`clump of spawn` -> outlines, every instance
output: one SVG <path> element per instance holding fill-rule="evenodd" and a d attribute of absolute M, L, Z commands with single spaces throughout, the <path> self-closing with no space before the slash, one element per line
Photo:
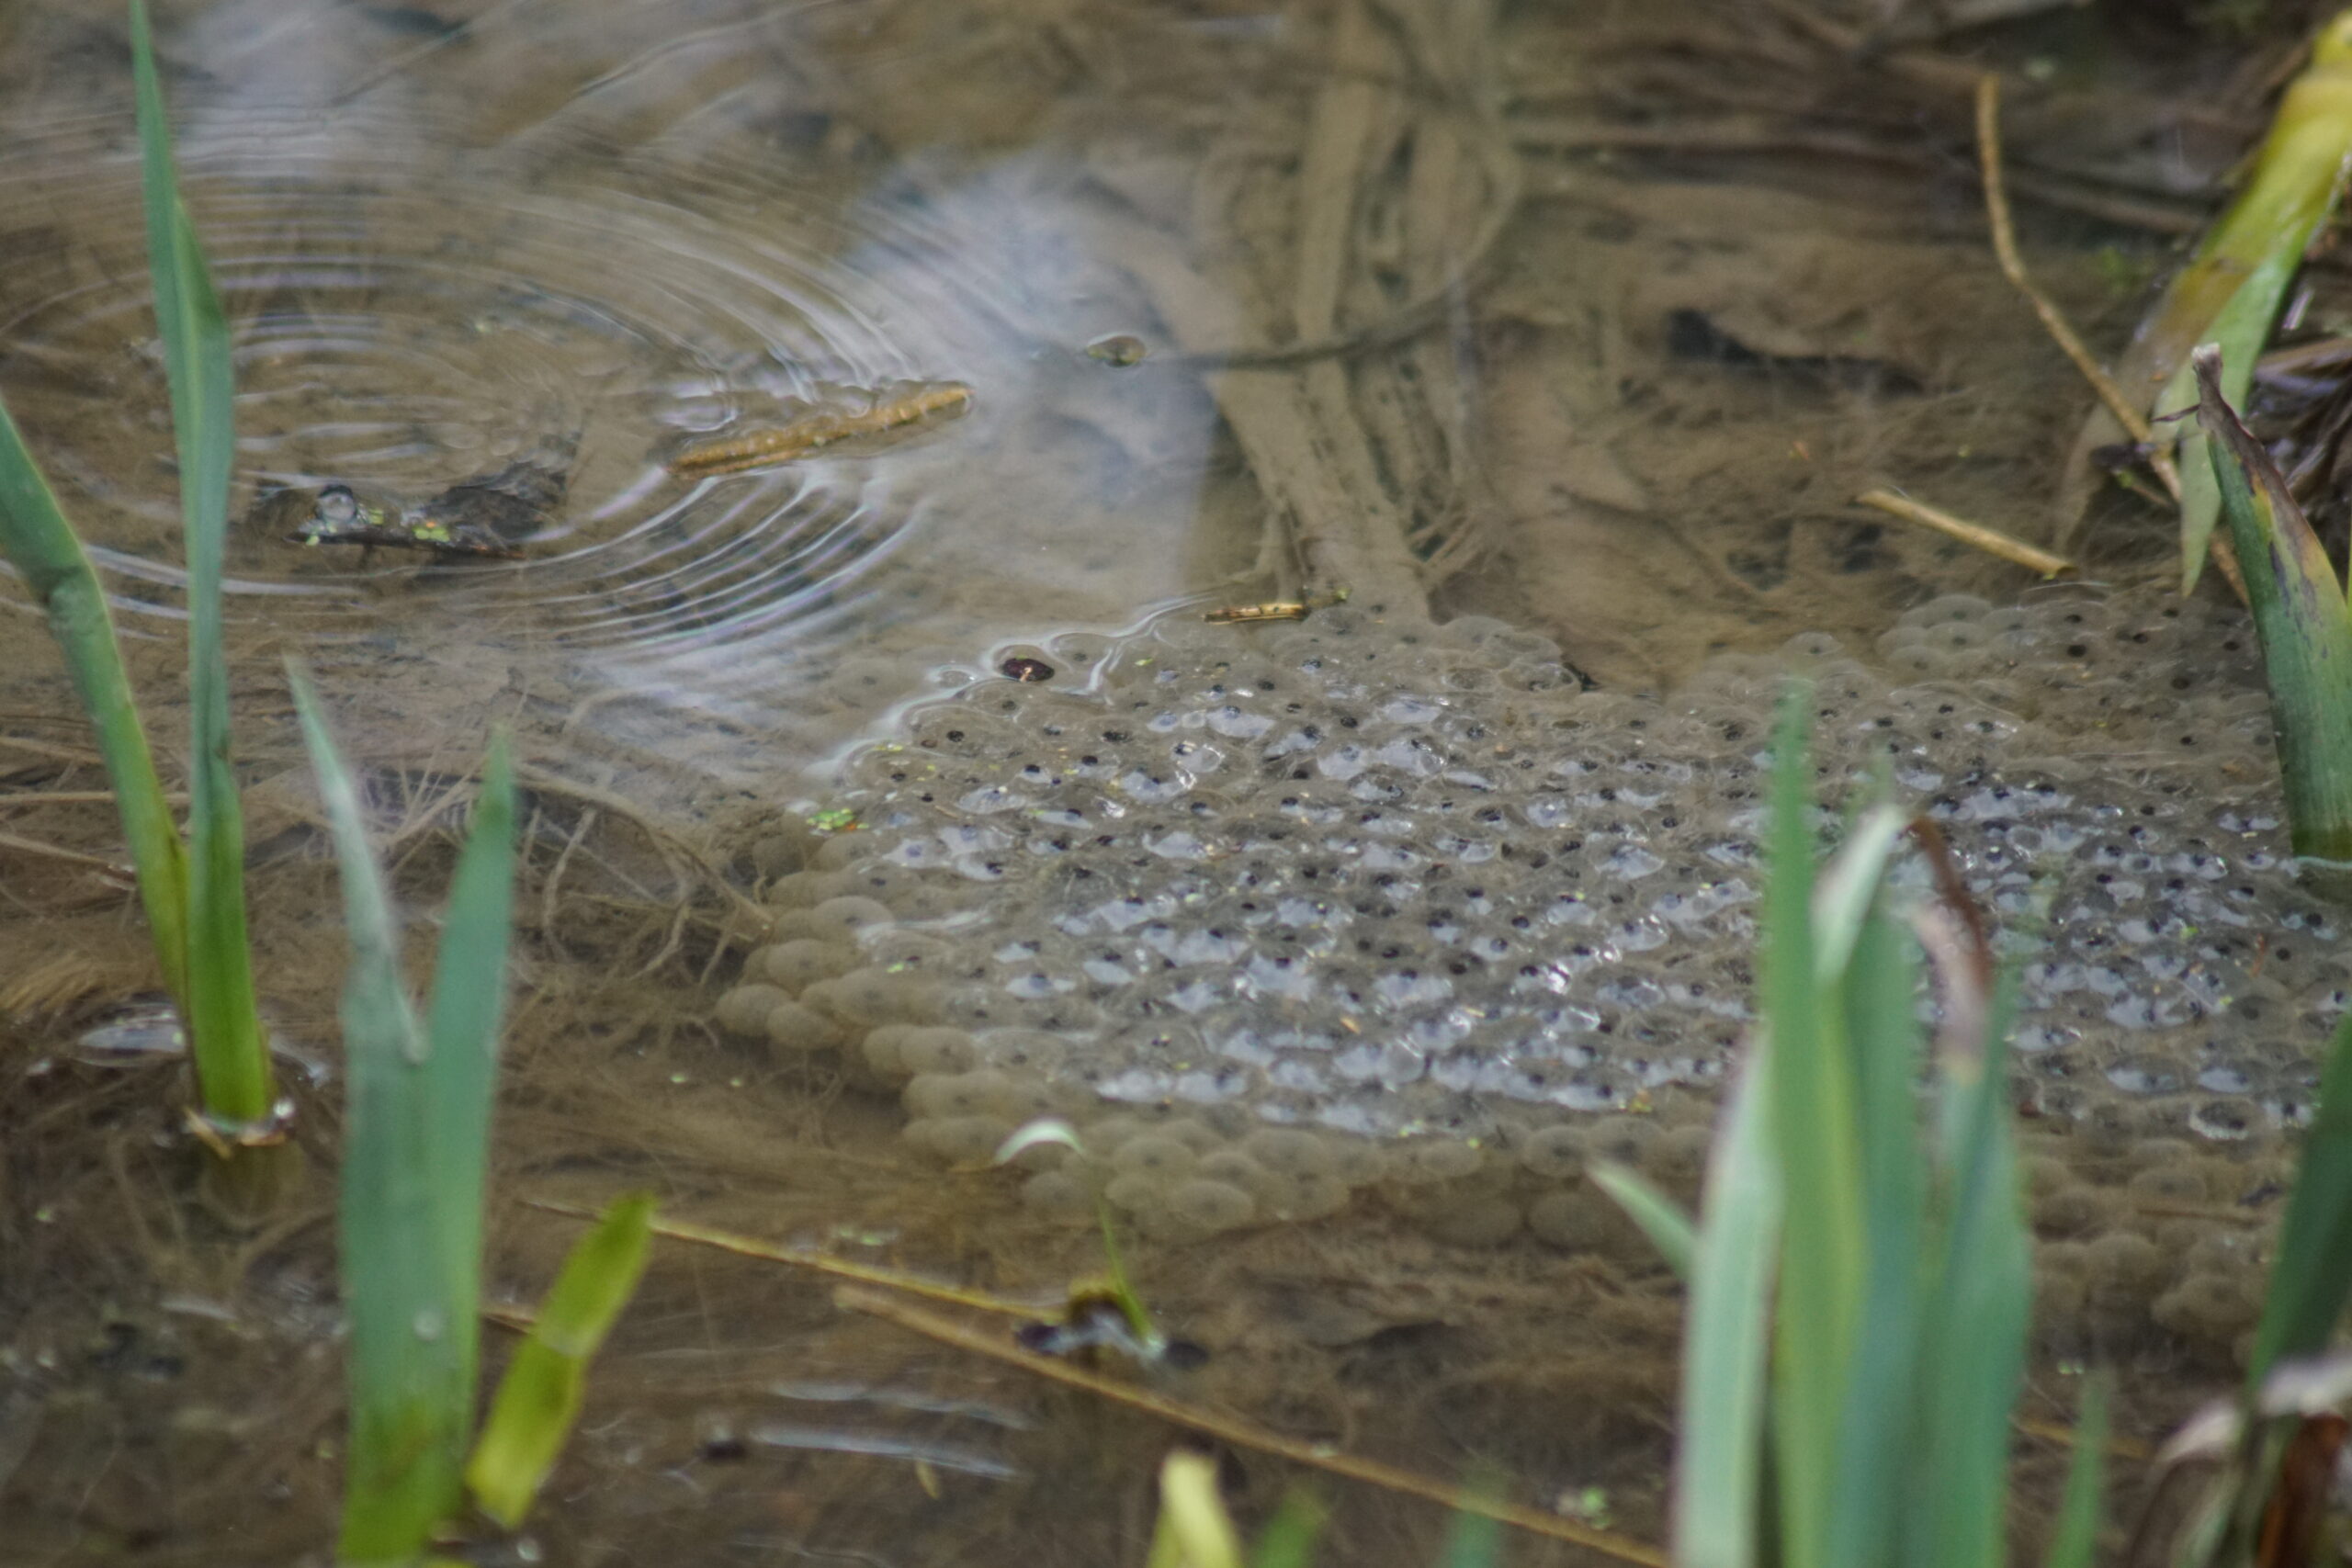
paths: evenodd
<path fill-rule="evenodd" d="M 2232 615 L 2193 604 L 2064 591 L 2010 608 L 1948 597 L 1914 611 L 1866 658 L 1809 636 L 1769 658 L 1722 658 L 1670 701 L 1584 690 L 1544 639 L 1476 617 L 1432 628 L 1340 608 L 1295 625 L 1238 628 L 1172 615 L 1125 640 L 1072 635 L 1043 650 L 1056 681 L 983 680 L 907 716 L 901 734 L 853 758 L 837 803 L 858 822 L 773 886 L 777 930 L 722 1005 L 724 1021 L 784 1051 L 830 1050 L 905 1096 L 909 1140 L 951 1162 L 981 1161 L 1020 1121 L 1051 1111 L 1082 1124 L 1092 1159 L 1027 1173 L 1034 1203 L 1082 1213 L 1095 1182 L 1139 1223 L 1181 1235 L 1330 1212 L 1368 1186 L 1461 1239 L 1501 1239 L 1525 1227 L 1563 1245 L 1588 1245 L 1622 1224 L 1579 1178 L 1592 1152 L 1611 1152 L 1686 1192 L 1695 1184 L 1713 1096 L 1748 1017 L 1770 716 L 1792 674 L 1810 682 L 1821 793 L 1834 799 L 1881 770 L 1940 823 L 1970 887 L 2021 956 L 2020 1097 L 2051 1125 L 2212 1147 L 2255 1141 L 2305 1114 L 2316 1052 L 2346 997 L 2332 916 L 2296 886 L 2287 858 L 2256 649 Z"/>

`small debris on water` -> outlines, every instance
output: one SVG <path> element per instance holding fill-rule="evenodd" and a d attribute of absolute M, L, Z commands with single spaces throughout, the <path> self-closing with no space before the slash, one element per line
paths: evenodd
<path fill-rule="evenodd" d="M 1054 667 L 1038 659 L 1023 657 L 1012 657 L 1005 660 L 1000 667 L 1001 675 L 1018 682 L 1043 682 L 1051 680 L 1057 672 Z"/>
<path fill-rule="evenodd" d="M 1129 367 L 1141 363 L 1148 357 L 1149 347 L 1141 338 L 1132 334 L 1119 333 L 1102 337 L 1088 344 L 1085 353 L 1091 358 L 1115 367 Z"/>

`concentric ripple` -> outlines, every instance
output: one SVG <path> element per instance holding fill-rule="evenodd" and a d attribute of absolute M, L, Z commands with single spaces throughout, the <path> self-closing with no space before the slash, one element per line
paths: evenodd
<path fill-rule="evenodd" d="M 510 563 L 439 563 L 409 552 L 302 547 L 252 517 L 232 538 L 232 615 L 293 628 L 310 644 L 448 627 L 526 629 L 532 642 L 627 667 L 633 679 L 683 660 L 718 675 L 752 667 L 749 653 L 807 636 L 857 604 L 864 579 L 920 515 L 954 431 L 918 433 L 910 442 L 691 482 L 669 475 L 662 455 L 697 435 L 757 428 L 906 382 L 977 378 L 1012 357 L 968 277 L 925 276 L 942 247 L 855 190 L 774 171 L 757 184 L 741 164 L 673 168 L 647 152 L 532 142 L 491 152 L 436 151 L 413 123 L 322 128 L 315 116 L 244 113 L 186 141 L 187 185 L 235 331 L 239 509 L 277 489 L 340 484 L 415 501 L 520 458 L 549 457 L 577 442 L 567 499 Z M 43 259 L 0 286 L 0 386 L 128 612 L 176 615 L 180 582 L 166 397 L 150 309 L 138 188 L 127 124 L 80 119 L 17 139 L 0 186 L 0 249 Z"/>

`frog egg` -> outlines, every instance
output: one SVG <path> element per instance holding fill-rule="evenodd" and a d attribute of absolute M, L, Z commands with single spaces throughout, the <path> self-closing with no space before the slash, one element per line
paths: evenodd
<path fill-rule="evenodd" d="M 1121 1173 L 1151 1176 L 1167 1182 L 1191 1172 L 1199 1159 L 1194 1148 L 1174 1137 L 1158 1132 L 1123 1141 L 1110 1158 L 1114 1169 Z"/>
<path fill-rule="evenodd" d="M 1561 1249 L 1577 1252 L 1615 1252 L 1626 1249 L 1635 1239 L 1632 1225 L 1608 1198 L 1588 1186 L 1550 1191 L 1536 1198 L 1528 1206 L 1525 1216 L 1529 1229 L 1540 1239 Z"/>
<path fill-rule="evenodd" d="M 1330 1178 L 1335 1161 L 1326 1142 L 1316 1134 L 1303 1130 L 1267 1128 L 1252 1133 L 1241 1141 L 1241 1150 L 1274 1176 L 1306 1178 Z"/>
<path fill-rule="evenodd" d="M 2086 1303 L 2089 1266 L 2081 1244 L 2059 1242 L 2036 1247 L 2034 1259 L 2034 1318 L 2046 1325 L 2073 1323 L 2080 1317 Z"/>
<path fill-rule="evenodd" d="M 753 983 L 736 987 L 722 996 L 715 1013 L 717 1022 L 730 1033 L 750 1038 L 766 1038 L 766 1017 L 777 1005 L 793 1000 L 786 992 L 775 985 Z"/>
<path fill-rule="evenodd" d="M 755 871 L 763 879 L 772 881 L 805 870 L 808 857 L 819 842 L 818 837 L 806 824 L 797 819 L 787 818 L 777 823 L 752 843 L 751 856 Z"/>
<path fill-rule="evenodd" d="M 2034 1228 L 2041 1234 L 2055 1236 L 2086 1236 L 2103 1228 L 2110 1217 L 2109 1201 L 2090 1186 L 2069 1179 L 2033 1197 L 2030 1209 Z"/>
<path fill-rule="evenodd" d="M 797 996 L 809 985 L 847 973 L 858 964 L 855 951 L 844 945 L 799 937 L 758 949 L 747 963 L 746 970 Z"/>
<path fill-rule="evenodd" d="M 1332 1173 L 1353 1189 L 1366 1186 L 1385 1179 L 1394 1164 L 1390 1151 L 1370 1139 L 1358 1137 L 1337 1137 L 1326 1145 L 1332 1159 Z"/>
<path fill-rule="evenodd" d="M 765 902 L 771 908 L 782 911 L 807 911 L 829 900 L 847 894 L 853 885 L 851 878 L 840 873 L 803 871 L 778 877 L 765 891 Z"/>
<path fill-rule="evenodd" d="M 978 1065 L 982 1055 L 972 1036 L 962 1030 L 940 1026 L 902 1026 L 905 1032 L 896 1036 L 898 1058 L 909 1074 L 945 1075 L 967 1072 Z"/>
<path fill-rule="evenodd" d="M 1023 1070 L 1044 1076 L 1057 1070 L 1069 1054 L 1068 1043 L 1061 1036 L 1041 1031 L 1020 1029 L 1001 1029 L 990 1031 L 978 1042 L 978 1050 L 990 1063 L 1005 1068 Z"/>
<path fill-rule="evenodd" d="M 2087 1269 L 2095 1296 L 2103 1301 L 2144 1300 L 2167 1271 L 2165 1254 L 2143 1235 L 2129 1231 L 2111 1231 L 2089 1242 L 2085 1249 Z"/>
<path fill-rule="evenodd" d="M 2128 1186 L 2134 1198 L 2146 1202 L 2184 1206 L 2201 1206 L 2209 1201 L 2209 1191 L 2200 1162 L 2191 1159 L 2176 1166 L 2145 1168 L 2132 1177 Z"/>
<path fill-rule="evenodd" d="M 1092 1190 L 1083 1177 L 1064 1168 L 1039 1171 L 1026 1179 L 1021 1189 L 1023 1201 L 1029 1209 L 1054 1218 L 1087 1224 L 1096 1215 Z"/>
<path fill-rule="evenodd" d="M 766 1014 L 763 1026 L 771 1045 L 785 1052 L 806 1053 L 833 1048 L 843 1043 L 846 1034 L 835 1021 L 796 1001 L 787 1000 L 776 1003 Z"/>
<path fill-rule="evenodd" d="M 843 872 L 851 869 L 870 852 L 868 847 L 851 833 L 840 833 L 825 838 L 816 844 L 808 856 L 809 863 L 818 870 L 828 872 Z"/>
<path fill-rule="evenodd" d="M 1586 1130 L 1585 1146 L 1588 1159 L 1598 1158 L 1640 1169 L 1645 1163 L 1650 1149 L 1660 1131 L 1649 1118 L 1615 1117 Z"/>
<path fill-rule="evenodd" d="M 1269 1169 L 1259 1193 L 1273 1218 L 1294 1221 L 1306 1221 L 1325 1217 L 1345 1208 L 1352 1193 L 1348 1185 L 1329 1172 L 1287 1172 Z"/>
<path fill-rule="evenodd" d="M 1202 1156 L 1193 1168 L 1194 1178 L 1237 1188 L 1254 1194 L 1263 1191 L 1269 1176 L 1265 1168 L 1237 1149 L 1217 1149 Z"/>
<path fill-rule="evenodd" d="M 1564 1124 L 1543 1127 L 1516 1143 L 1516 1152 L 1521 1165 L 1532 1174 L 1543 1179 L 1564 1179 L 1582 1176 L 1587 1159 L 1582 1129 Z"/>
<path fill-rule="evenodd" d="M 884 969 L 916 970 L 933 974 L 953 960 L 956 951 L 951 944 L 933 934 L 894 926 L 883 928 L 868 928 L 861 932 L 867 964 Z"/>
<path fill-rule="evenodd" d="M 1234 1229 L 1250 1224 L 1257 1217 L 1257 1201 L 1249 1190 L 1228 1183 L 1197 1177 L 1179 1181 L 1168 1194 L 1168 1215 L 1187 1229 L 1212 1234 Z"/>
<path fill-rule="evenodd" d="M 1162 1208 L 1168 1190 L 1166 1178 L 1153 1173 L 1130 1172 L 1114 1177 L 1103 1189 L 1104 1198 L 1114 1207 L 1125 1213 L 1137 1216 L 1156 1216 Z"/>
<path fill-rule="evenodd" d="M 2262 1312 L 2257 1272 L 2239 1271 L 2196 1271 L 2154 1300 L 2149 1314 L 2161 1326 L 2186 1338 L 2226 1347 L 2255 1325 Z"/>
<path fill-rule="evenodd" d="M 1677 1193 L 1689 1194 L 1698 1192 L 1713 1146 L 1713 1129 L 1704 1123 L 1663 1129 L 1645 1151 L 1645 1170 L 1655 1181 Z"/>
<path fill-rule="evenodd" d="M 1521 1205 L 1498 1193 L 1476 1193 L 1433 1207 L 1421 1217 L 1421 1224 L 1433 1238 L 1452 1245 L 1472 1247 L 1490 1247 L 1501 1245 L 1519 1234 L 1526 1216 Z"/>
<path fill-rule="evenodd" d="M 910 1080 L 903 1092 L 903 1102 L 917 1117 L 948 1118 L 997 1114 L 1012 1085 L 1003 1075 L 985 1068 L 956 1074 L 922 1074 Z"/>
<path fill-rule="evenodd" d="M 815 907 L 809 913 L 817 919 L 829 922 L 839 929 L 844 938 L 854 940 L 863 932 L 894 923 L 898 917 L 890 908 L 875 898 L 857 896 L 846 896 L 829 899 Z"/>
<path fill-rule="evenodd" d="M 859 1043 L 858 1054 L 876 1076 L 886 1084 L 901 1086 L 914 1075 L 903 1059 L 902 1051 L 905 1039 L 914 1032 L 911 1026 L 892 1024 L 881 1026 L 867 1032 Z"/>
<path fill-rule="evenodd" d="M 891 1022 L 932 1025 L 939 1021 L 939 987 L 918 976 L 868 966 L 810 986 L 801 994 L 804 1001 L 854 1023 L 870 1026 Z"/>
<path fill-rule="evenodd" d="M 1419 1139 L 1401 1146 L 1389 1164 L 1389 1179 L 1401 1185 L 1415 1186 L 1443 1184 L 1468 1179 L 1478 1173 L 1486 1164 L 1483 1150 L 1467 1143 L 1452 1139 Z"/>
<path fill-rule="evenodd" d="M 961 1166 L 986 1166 L 1014 1129 L 1009 1119 L 983 1114 L 920 1118 L 908 1123 L 901 1134 L 908 1142 L 950 1164 Z"/>

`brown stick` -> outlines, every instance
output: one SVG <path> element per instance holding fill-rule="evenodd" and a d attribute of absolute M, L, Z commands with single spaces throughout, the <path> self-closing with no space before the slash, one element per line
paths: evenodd
<path fill-rule="evenodd" d="M 2076 567 L 2070 560 L 1884 489 L 1875 489 L 1854 497 L 1856 502 L 1939 532 L 1981 550 L 2049 577 L 2075 571 Z"/>
<path fill-rule="evenodd" d="M 2004 276 L 2030 302 L 2045 329 L 2133 441 L 2145 450 L 2148 466 L 2177 502 L 2181 493 L 2180 479 L 2170 457 L 2156 446 L 2154 433 L 2143 412 L 2134 406 L 2095 358 L 2060 310 L 2030 279 L 2017 247 L 2006 191 L 1998 128 L 2000 78 L 1988 72 L 1978 78 L 1976 96 L 1976 129 L 1985 201 L 1996 255 Z"/>
<path fill-rule="evenodd" d="M 1668 1557 L 1654 1547 L 1630 1538 L 1585 1527 L 1553 1514 L 1503 1502 L 1378 1461 L 1339 1452 L 1084 1371 L 1063 1360 L 1029 1352 L 998 1337 L 983 1334 L 946 1317 L 868 1292 L 845 1287 L 834 1296 L 840 1307 L 870 1314 L 960 1349 L 996 1359 L 1237 1446 L 1272 1453 L 1291 1461 L 1502 1522 L 1645 1568 L 1667 1568 Z"/>
<path fill-rule="evenodd" d="M 811 1249 L 780 1247 L 748 1236 L 691 1224 L 656 1220 L 649 1225 L 652 1234 L 760 1260 L 780 1263 L 870 1285 L 876 1285 L 968 1308 L 1031 1321 L 1042 1321 L 1053 1315 L 1050 1310 L 1023 1305 L 982 1293 L 926 1280 L 899 1271 L 858 1263 Z M 550 1200 L 526 1199 L 526 1206 L 583 1221 L 601 1217 L 596 1210 Z"/>
<path fill-rule="evenodd" d="M 37 856 L 96 868 L 118 876 L 130 876 L 132 869 L 111 861 L 9 833 L 0 833 L 0 849 L 12 850 Z"/>

